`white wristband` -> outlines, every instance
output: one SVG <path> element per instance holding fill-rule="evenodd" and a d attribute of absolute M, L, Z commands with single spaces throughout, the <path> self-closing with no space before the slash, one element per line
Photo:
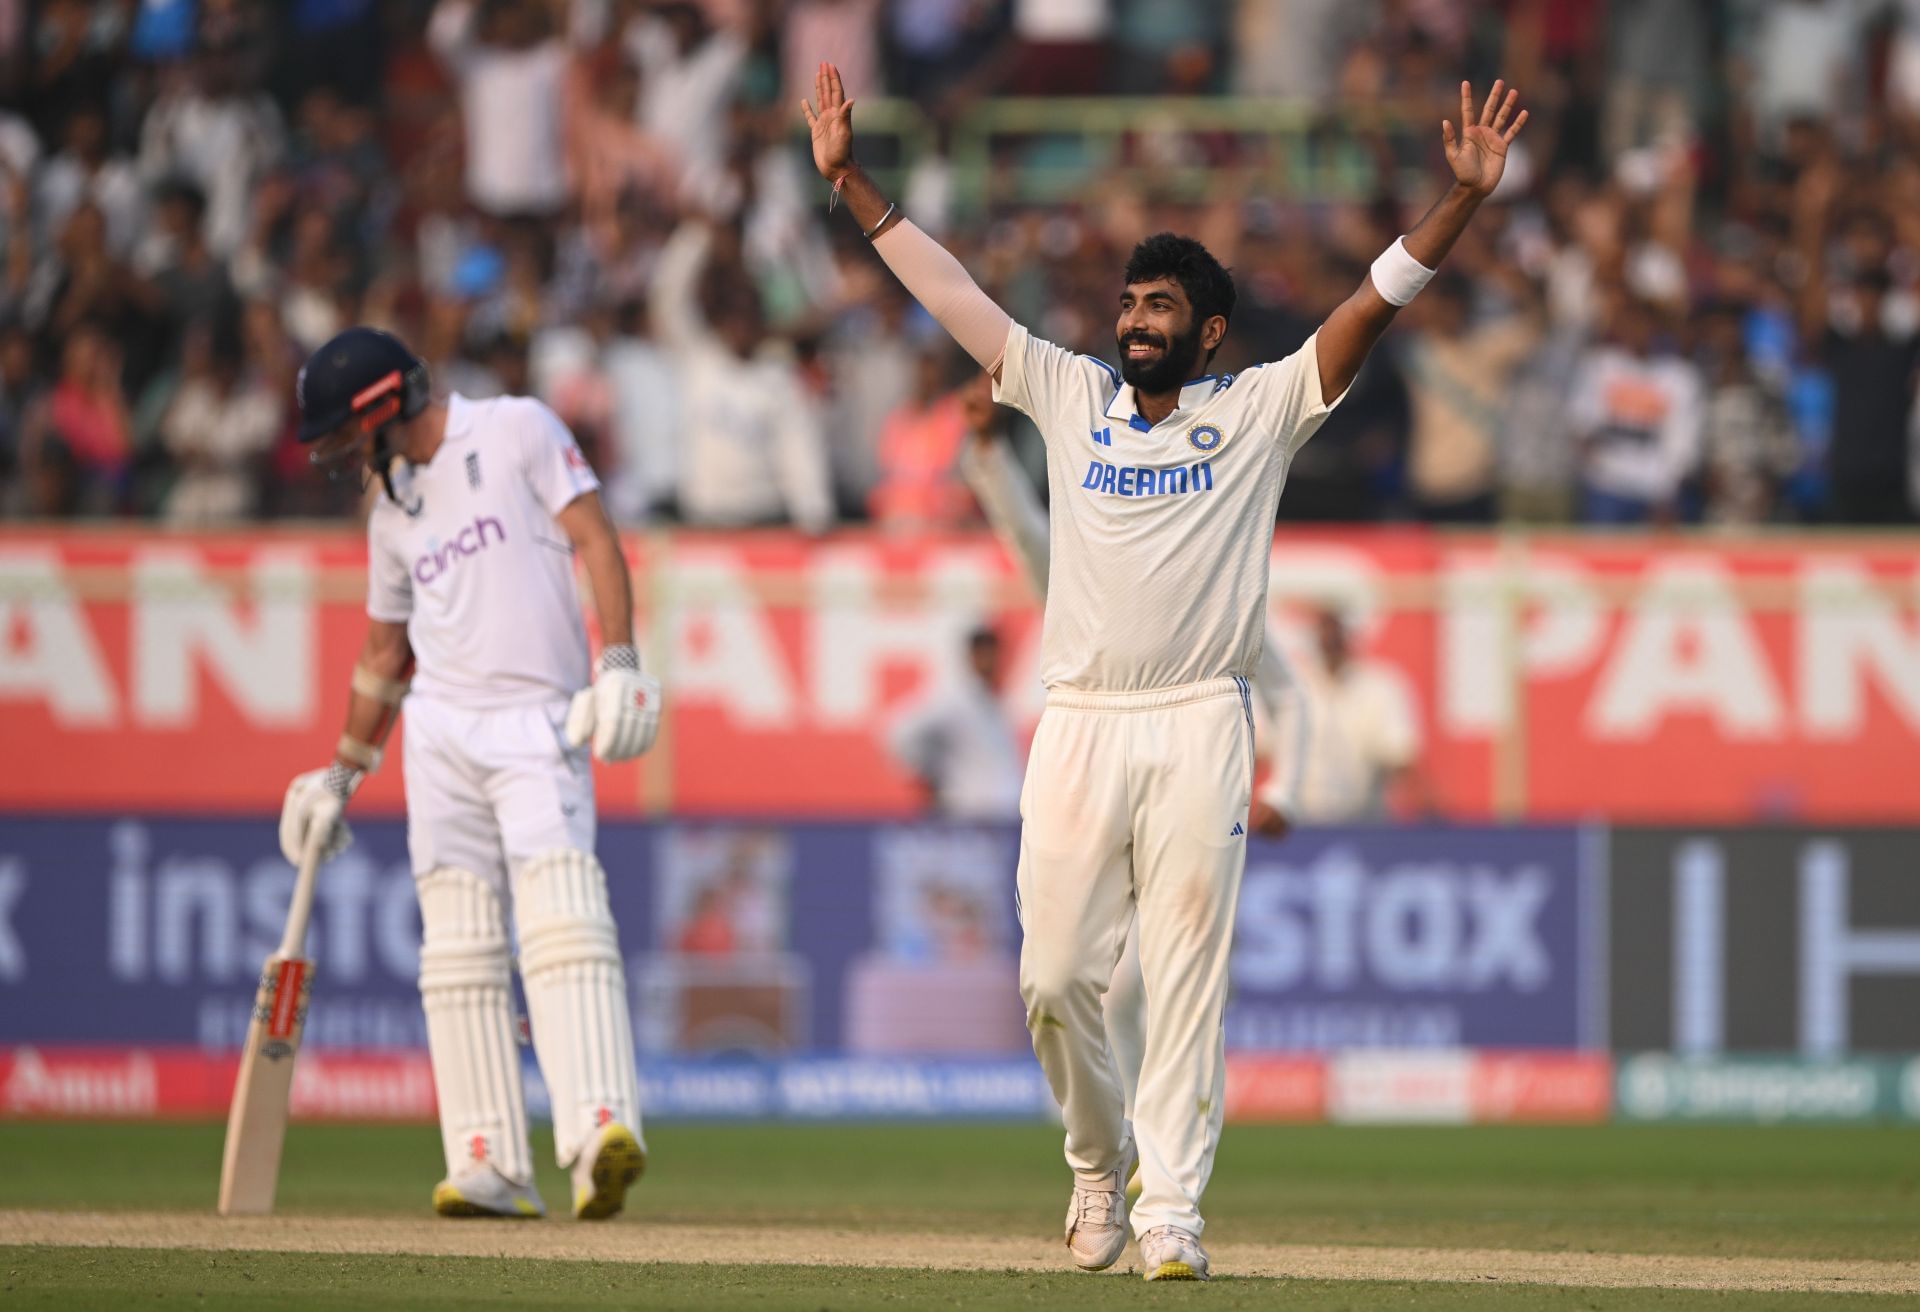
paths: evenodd
<path fill-rule="evenodd" d="M 1383 299 L 1397 307 L 1404 307 L 1413 300 L 1435 275 L 1436 271 L 1421 264 L 1408 252 L 1403 236 L 1380 255 L 1371 267 L 1370 275 L 1376 289 Z"/>

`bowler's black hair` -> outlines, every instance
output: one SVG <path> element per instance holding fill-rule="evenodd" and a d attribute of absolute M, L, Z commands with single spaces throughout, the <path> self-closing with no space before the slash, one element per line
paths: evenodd
<path fill-rule="evenodd" d="M 1169 278 L 1182 287 L 1195 310 L 1195 325 L 1217 314 L 1230 322 L 1236 301 L 1235 287 L 1227 269 L 1197 240 L 1170 232 L 1161 232 L 1146 238 L 1137 245 L 1129 258 L 1124 274 L 1125 284 L 1132 285 Z"/>

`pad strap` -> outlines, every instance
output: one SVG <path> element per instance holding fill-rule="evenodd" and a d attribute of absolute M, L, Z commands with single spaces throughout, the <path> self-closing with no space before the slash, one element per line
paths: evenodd
<path fill-rule="evenodd" d="M 361 664 L 356 664 L 352 672 L 351 687 L 354 692 L 391 706 L 399 706 L 407 693 L 410 685 L 410 680 L 389 680 Z"/>
<path fill-rule="evenodd" d="M 383 754 L 380 749 L 349 734 L 343 734 L 336 744 L 336 757 L 367 773 L 375 772 L 379 767 Z"/>

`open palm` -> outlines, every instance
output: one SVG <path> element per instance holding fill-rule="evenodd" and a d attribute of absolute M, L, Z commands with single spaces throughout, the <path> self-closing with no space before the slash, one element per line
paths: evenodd
<path fill-rule="evenodd" d="M 1492 194 L 1504 173 L 1509 148 L 1529 118 L 1529 110 L 1513 114 L 1520 96 L 1517 90 L 1507 90 L 1503 81 L 1498 79 L 1476 118 L 1471 83 L 1461 82 L 1461 128 L 1457 133 L 1452 120 L 1443 120 L 1443 138 L 1448 161 L 1458 182 L 1481 196 Z"/>
<path fill-rule="evenodd" d="M 833 64 L 822 62 L 816 71 L 815 102 L 802 101 L 802 108 L 811 132 L 814 161 L 823 177 L 836 182 L 851 168 L 853 141 L 851 122 L 852 101 L 847 98 L 840 74 Z"/>

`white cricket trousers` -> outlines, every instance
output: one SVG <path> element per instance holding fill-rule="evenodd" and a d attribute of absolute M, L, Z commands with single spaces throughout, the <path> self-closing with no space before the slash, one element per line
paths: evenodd
<path fill-rule="evenodd" d="M 1254 769 L 1254 743 L 1248 684 L 1226 678 L 1134 695 L 1051 691 L 1033 741 L 1023 793 L 1018 893 L 1023 934 L 1020 979 L 1034 1049 L 1064 1115 L 1067 1161 L 1078 1177 L 1092 1183 L 1118 1168 L 1130 1134 L 1138 1143 L 1143 1192 L 1131 1215 L 1136 1236 L 1163 1224 L 1201 1234 L 1200 1199 L 1212 1169 L 1221 1127 L 1225 1077 L 1223 1024 L 1233 923 L 1245 858 L 1245 833 Z M 1146 1041 L 1132 1126 L 1127 1120 L 1122 1083 L 1104 1025 L 1102 1001 L 1136 915 L 1147 1004 Z"/>

